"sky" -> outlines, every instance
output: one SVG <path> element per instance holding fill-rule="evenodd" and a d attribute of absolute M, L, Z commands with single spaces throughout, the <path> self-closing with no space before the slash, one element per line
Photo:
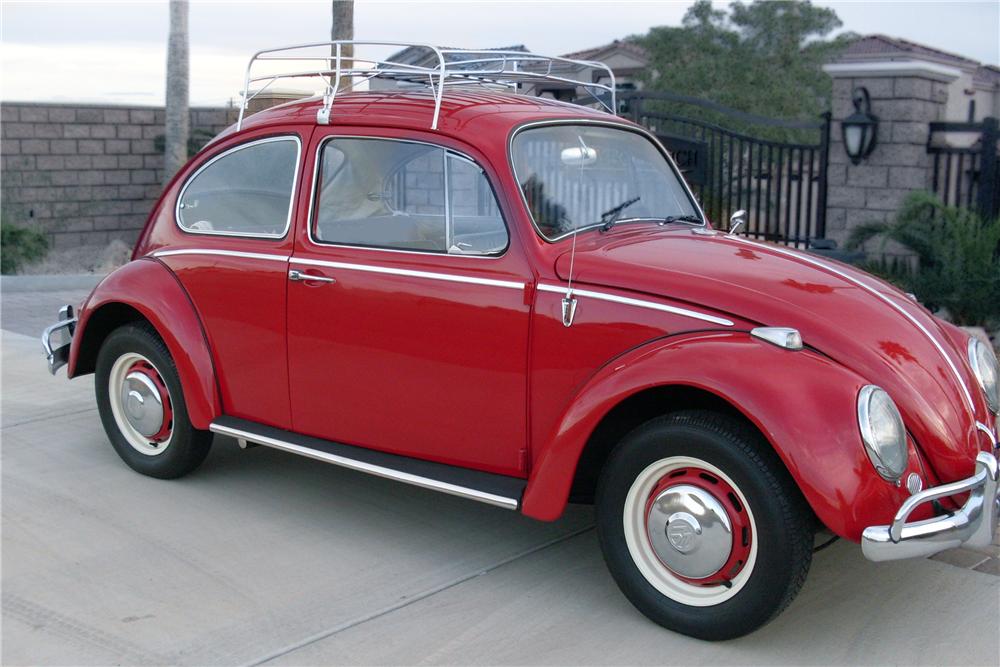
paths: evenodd
<path fill-rule="evenodd" d="M 26 0 L 0 0 L 0 100 L 116 103 L 163 105 L 168 11 L 166 2 L 132 0 L 118 2 Z M 557 55 L 599 45 L 661 25 L 679 25 L 690 1 L 503 0 L 408 1 L 355 0 L 355 34 L 357 39 L 421 42 L 471 48 L 480 48 L 523 44 L 536 53 Z M 237 96 L 248 57 L 257 49 L 329 39 L 330 9 L 329 0 L 269 2 L 192 0 L 190 9 L 191 105 L 220 105 Z M 846 29 L 862 34 L 880 33 L 912 40 L 991 64 L 1000 64 L 1000 0 L 966 1 L 866 0 L 817 1 L 813 4 L 834 8 Z M 391 48 L 372 55 L 386 56 Z"/>

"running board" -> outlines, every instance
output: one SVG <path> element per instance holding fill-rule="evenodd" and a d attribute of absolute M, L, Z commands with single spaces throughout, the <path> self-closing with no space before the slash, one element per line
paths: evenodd
<path fill-rule="evenodd" d="M 472 470 L 338 443 L 300 434 L 229 416 L 223 416 L 214 420 L 209 427 L 212 432 L 322 461 L 350 469 L 444 493 L 474 500 L 517 511 L 526 483 L 524 479 Z"/>

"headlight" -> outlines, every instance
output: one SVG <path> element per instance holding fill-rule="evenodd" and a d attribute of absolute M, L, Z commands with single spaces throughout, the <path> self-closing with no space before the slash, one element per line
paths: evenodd
<path fill-rule="evenodd" d="M 1000 367 L 995 354 L 991 347 L 973 336 L 969 341 L 968 348 L 968 355 L 970 364 L 984 394 L 991 411 L 996 413 L 1000 407 Z"/>
<path fill-rule="evenodd" d="M 858 417 L 861 434 L 868 456 L 880 476 L 889 481 L 896 482 L 900 479 L 907 466 L 907 450 L 905 429 L 900 414 L 893 401 L 885 391 L 875 385 L 867 385 L 861 389 L 858 399 Z"/>

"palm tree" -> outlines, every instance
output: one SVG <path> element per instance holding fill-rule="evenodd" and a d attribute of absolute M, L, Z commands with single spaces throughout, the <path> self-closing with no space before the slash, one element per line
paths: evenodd
<path fill-rule="evenodd" d="M 189 131 L 189 74 L 188 25 L 189 5 L 188 0 L 170 0 L 169 9 L 169 29 L 167 63 L 165 121 L 164 181 L 168 181 L 187 161 Z"/>
<path fill-rule="evenodd" d="M 354 40 L 354 0 L 332 0 L 332 11 L 331 40 Z M 353 45 L 344 45 L 341 51 L 342 60 L 341 67 L 346 68 L 351 67 L 353 52 Z M 348 88 L 351 84 L 351 77 L 341 77 L 340 86 L 342 90 Z M 336 56 L 336 47 L 331 47 L 331 55 Z"/>

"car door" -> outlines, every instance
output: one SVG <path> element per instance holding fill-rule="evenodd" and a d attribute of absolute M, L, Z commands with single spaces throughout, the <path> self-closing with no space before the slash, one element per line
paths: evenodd
<path fill-rule="evenodd" d="M 224 413 L 281 428 L 291 428 L 291 418 L 287 390 L 287 359 L 285 351 L 287 264 L 292 244 L 291 224 L 302 153 L 302 138 L 297 134 L 270 134 L 246 138 L 209 156 L 187 176 L 173 208 L 176 224 L 168 248 L 153 254 L 173 271 L 191 299 L 203 324 L 213 357 Z"/>
<path fill-rule="evenodd" d="M 487 174 L 474 159 L 427 141 L 385 136 L 345 136 L 342 130 L 316 139 L 314 178 L 309 218 L 298 236 L 289 267 L 288 314 L 289 381 L 294 429 L 304 434 L 430 460 L 512 475 L 526 472 L 526 376 L 529 306 L 526 297 L 527 265 L 512 240 Z"/>

